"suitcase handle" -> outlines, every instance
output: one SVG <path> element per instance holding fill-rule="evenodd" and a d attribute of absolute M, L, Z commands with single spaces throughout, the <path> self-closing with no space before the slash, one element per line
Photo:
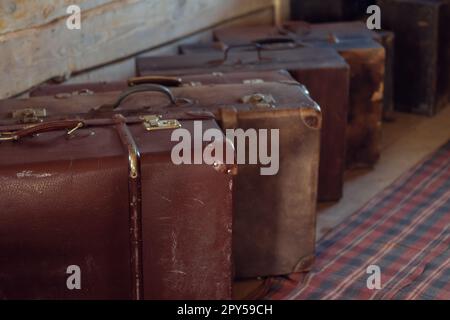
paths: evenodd
<path fill-rule="evenodd" d="M 16 141 L 26 137 L 41 133 L 59 130 L 68 130 L 67 134 L 70 135 L 77 130 L 85 126 L 85 122 L 78 120 L 58 120 L 39 124 L 26 127 L 17 131 L 4 133 L 0 133 L 0 141 Z"/>
<path fill-rule="evenodd" d="M 241 48 L 252 48 L 256 49 L 257 53 L 258 61 L 260 61 L 262 60 L 261 51 L 263 48 L 261 44 L 254 42 L 253 43 L 245 44 L 233 45 L 227 46 L 225 50 L 224 51 L 224 55 L 222 60 L 218 62 L 221 64 L 225 63 L 228 59 L 230 50 L 233 50 Z"/>
<path fill-rule="evenodd" d="M 156 92 L 163 93 L 169 100 L 172 105 L 192 104 L 191 100 L 184 98 L 178 98 L 174 96 L 170 89 L 162 85 L 156 84 L 139 84 L 141 85 L 136 85 L 126 89 L 122 91 L 117 100 L 112 104 L 106 104 L 94 109 L 93 111 L 109 111 L 117 109 L 122 103 L 126 98 L 134 94 L 142 92 Z"/>
<path fill-rule="evenodd" d="M 266 38 L 258 39 L 252 42 L 255 43 L 261 46 L 275 44 L 294 44 L 296 43 L 294 39 L 286 37 L 270 37 Z"/>
<path fill-rule="evenodd" d="M 254 41 L 252 42 L 257 43 L 261 45 L 261 46 L 265 45 L 276 44 L 289 44 L 292 46 L 288 48 L 309 47 L 311 47 L 311 45 L 306 43 L 303 41 L 296 35 L 291 32 L 290 32 L 288 37 L 272 37 L 260 39 Z"/>
<path fill-rule="evenodd" d="M 261 53 L 264 49 L 264 45 L 257 42 L 250 42 L 252 43 L 233 45 L 227 46 L 224 52 L 223 58 L 220 60 L 213 60 L 208 63 L 213 64 L 219 64 L 219 65 L 223 64 L 228 60 L 229 54 L 230 51 L 235 49 L 242 48 L 252 48 L 256 49 L 258 60 L 259 61 L 260 61 L 264 60 Z M 270 58 L 266 58 L 264 59 L 270 60 L 272 59 Z"/>
<path fill-rule="evenodd" d="M 140 77 L 135 77 L 129 78 L 127 82 L 129 87 L 145 84 L 157 84 L 170 87 L 179 87 L 183 85 L 183 83 L 182 79 L 177 77 L 161 76 L 144 76 Z"/>
<path fill-rule="evenodd" d="M 216 64 L 221 64 L 225 63 L 228 59 L 230 51 L 235 49 L 242 48 L 252 48 L 256 49 L 258 61 L 262 61 L 263 59 L 262 55 L 262 51 L 267 49 L 263 46 L 273 44 L 291 44 L 295 47 L 305 47 L 310 46 L 303 42 L 292 38 L 280 37 L 271 37 L 267 38 L 259 39 L 247 44 L 229 45 L 224 51 L 224 56 L 222 60 L 216 61 L 212 61 L 209 63 Z M 264 58 L 267 59 L 272 59 L 270 58 Z"/>

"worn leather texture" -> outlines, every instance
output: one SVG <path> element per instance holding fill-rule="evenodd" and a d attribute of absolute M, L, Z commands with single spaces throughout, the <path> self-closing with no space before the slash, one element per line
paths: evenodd
<path fill-rule="evenodd" d="M 286 70 L 274 70 L 272 71 L 246 72 L 235 72 L 231 73 L 213 72 L 201 74 L 196 74 L 173 77 L 169 77 L 177 80 L 176 85 L 170 83 L 168 86 L 194 86 L 218 84 L 236 84 L 241 83 L 246 84 L 252 84 L 265 82 L 288 81 L 295 81 Z M 129 85 L 123 80 L 118 82 L 96 82 L 73 84 L 45 84 L 37 87 L 30 92 L 30 97 L 49 96 L 53 96 L 61 99 L 78 95 L 91 95 L 97 93 L 120 91 L 125 90 Z M 157 77 L 151 79 L 151 82 L 167 86 L 163 77 L 160 83 Z M 133 79 L 143 79 L 146 77 L 137 77 Z"/>
<path fill-rule="evenodd" d="M 257 84 L 234 84 L 171 88 L 174 97 L 190 99 L 192 104 L 175 106 L 170 104 L 165 96 L 160 93 L 141 93 L 127 98 L 116 112 L 132 112 L 150 105 L 146 112 L 168 116 L 176 112 L 214 112 L 223 129 L 229 128 L 280 129 L 280 157 L 279 174 L 272 176 L 260 176 L 261 164 L 238 166 L 240 176 L 236 178 L 234 205 L 233 250 L 236 278 L 287 274 L 296 271 L 304 271 L 310 268 L 314 254 L 318 164 L 319 160 L 321 114 L 317 104 L 306 95 L 302 87 L 294 83 L 262 83 Z M 145 292 L 145 297 L 171 298 L 179 296 L 197 298 L 203 291 L 199 290 L 203 284 L 196 282 L 184 282 L 180 279 L 205 276 L 198 270 L 206 270 L 198 256 L 203 249 L 209 257 L 208 266 L 215 266 L 208 275 L 225 278 L 228 260 L 218 261 L 228 253 L 225 240 L 218 237 L 232 229 L 224 227 L 224 222 L 230 209 L 226 206 L 231 202 L 230 189 L 222 190 L 222 183 L 226 182 L 229 189 L 230 177 L 210 172 L 209 166 L 204 169 L 186 166 L 185 170 L 171 166 L 167 151 L 169 147 L 166 136 L 157 136 L 171 131 L 154 132 L 155 139 L 149 140 L 147 132 L 138 133 L 143 127 L 139 126 L 130 128 L 136 141 L 142 151 L 144 244 L 149 250 L 144 249 L 144 270 L 150 269 L 153 276 L 144 276 L 144 287 L 155 291 Z M 27 100 L 0 101 L 2 123 L 11 122 L 11 111 L 19 108 L 46 105 L 49 119 L 73 116 L 80 111 L 85 112 L 104 104 L 111 104 L 117 97 L 117 93 L 104 93 L 91 96 L 73 96 L 63 99 L 53 97 L 37 97 Z M 274 100 L 273 106 L 260 106 L 243 102 L 243 98 L 256 93 L 271 95 Z M 225 280 L 221 281 L 209 279 L 207 288 L 223 294 Z M 192 232 L 207 243 L 196 243 L 188 232 Z M 210 246 L 208 235 L 215 235 L 214 250 Z M 200 268 L 192 275 L 191 263 Z"/>
<path fill-rule="evenodd" d="M 133 277 L 131 272 L 129 190 L 128 153 L 113 125 L 101 125 L 78 129 L 70 138 L 65 130 L 57 130 L 23 138 L 16 142 L 0 141 L 0 208 L 0 232 L 2 240 L 0 246 L 0 299 L 131 299 Z M 232 203 L 233 177 L 223 173 L 208 165 L 173 165 L 170 159 L 172 130 L 146 131 L 141 122 L 128 125 L 141 154 L 141 175 L 142 198 L 134 203 L 142 203 L 143 299 L 230 299 L 232 276 Z M 49 119 L 77 117 L 95 104 L 96 96 L 79 96 L 65 99 L 41 98 L 1 101 L 9 109 L 0 111 L 4 122 L 11 123 L 10 112 L 20 108 L 46 105 L 49 110 Z M 81 271 L 81 290 L 69 290 L 66 284 L 69 275 L 65 272 L 70 265 L 79 266 Z M 214 120 L 203 120 L 203 129 L 219 128 Z M 180 121 L 183 128 L 193 131 L 193 120 Z M 77 98 L 84 99 L 85 105 L 76 103 Z M 72 107 L 64 110 L 64 103 Z"/>
<path fill-rule="evenodd" d="M 385 48 L 385 71 L 383 96 L 383 111 L 386 118 L 390 118 L 391 114 L 394 110 L 394 70 L 395 48 L 395 36 L 393 32 L 385 30 L 373 31 L 368 29 L 365 23 L 360 21 L 310 24 L 302 21 L 288 21 L 283 23 L 283 28 L 294 32 L 301 35 L 306 35 L 306 33 L 313 31 L 314 34 L 325 38 L 331 34 L 340 39 L 355 39 L 363 37 L 367 37 L 373 39 Z"/>
<path fill-rule="evenodd" d="M 292 48 L 288 49 L 262 51 L 262 60 L 258 60 L 256 52 L 230 52 L 227 61 L 220 63 L 224 53 L 218 52 L 177 56 L 155 57 L 142 58 L 137 60 L 137 68 L 139 75 L 185 75 L 202 73 L 221 72 L 225 74 L 237 72 L 258 72 L 283 69 L 288 70 L 295 79 L 306 86 L 312 97 L 321 107 L 323 118 L 323 124 L 321 136 L 320 175 L 318 197 L 319 201 L 331 201 L 338 200 L 342 196 L 343 176 L 345 165 L 345 132 L 347 124 L 347 113 L 349 94 L 349 67 L 334 49 L 302 48 Z"/>
<path fill-rule="evenodd" d="M 215 39 L 229 45 L 234 45 L 246 43 L 260 39 L 277 36 L 292 38 L 306 46 L 311 46 L 318 49 L 323 48 L 332 48 L 338 51 L 350 66 L 350 96 L 348 113 L 346 167 L 350 168 L 359 167 L 373 167 L 379 158 L 381 147 L 380 143 L 384 88 L 385 64 L 385 49 L 371 38 L 365 32 L 359 37 L 354 37 L 355 31 L 347 33 L 344 26 L 339 28 L 336 34 L 334 24 L 311 24 L 303 22 L 290 22 L 282 28 L 267 26 L 231 27 L 216 30 L 214 34 Z"/>

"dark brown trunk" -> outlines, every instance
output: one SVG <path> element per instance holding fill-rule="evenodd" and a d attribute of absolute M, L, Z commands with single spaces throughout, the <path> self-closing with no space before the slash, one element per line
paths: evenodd
<path fill-rule="evenodd" d="M 395 49 L 396 53 L 395 64 L 395 101 L 397 110 L 429 115 L 433 115 L 446 105 L 448 100 L 449 58 L 448 42 L 449 24 L 448 1 L 435 0 L 431 1 L 411 0 L 400 1 L 392 0 L 378 0 L 382 13 L 382 27 L 395 32 L 396 36 Z"/>

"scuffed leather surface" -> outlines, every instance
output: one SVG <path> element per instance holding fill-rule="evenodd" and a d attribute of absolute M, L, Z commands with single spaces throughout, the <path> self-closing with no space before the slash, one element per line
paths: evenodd
<path fill-rule="evenodd" d="M 259 171 L 260 165 L 240 165 L 236 185 L 236 210 L 233 240 L 233 249 L 236 267 L 236 277 L 242 278 L 271 275 L 279 275 L 308 270 L 311 264 L 298 264 L 303 259 L 314 256 L 317 188 L 319 155 L 319 147 L 320 131 L 306 126 L 297 114 L 292 113 L 278 117 L 275 111 L 272 116 L 262 115 L 249 118 L 241 116 L 238 120 L 238 128 L 267 128 L 280 130 L 280 170 L 276 176 L 261 176 Z"/>
<path fill-rule="evenodd" d="M 0 172 L 0 252 L 0 297 L 6 299 L 82 299 L 103 298 L 114 299 L 130 297 L 128 218 L 127 162 L 113 129 L 94 129 L 95 135 L 81 129 L 79 137 L 67 140 L 61 131 L 43 134 L 38 137 L 26 138 L 16 143 L 9 142 L 1 143 Z M 68 290 L 66 286 L 66 267 L 77 264 L 82 270 L 82 290 Z"/>
<path fill-rule="evenodd" d="M 298 39 L 318 49 L 332 48 L 338 51 L 350 66 L 350 90 L 348 110 L 346 153 L 346 167 L 372 167 L 380 157 L 381 128 L 384 88 L 385 62 L 385 49 L 373 40 L 374 36 L 368 37 L 367 32 L 361 33 L 359 37 L 355 37 L 358 26 L 347 26 L 340 24 L 309 24 L 302 22 L 287 23 L 285 27 L 296 34 Z M 228 44 L 248 43 L 257 39 L 276 35 L 280 36 L 282 32 L 277 28 L 269 26 L 251 26 L 242 28 L 236 27 L 226 28 L 215 32 L 216 39 Z M 330 41 L 330 36 L 336 37 L 336 42 Z M 323 145 L 323 150 L 329 147 Z M 325 115 L 327 106 L 325 105 Z"/>
<path fill-rule="evenodd" d="M 194 105 L 179 107 L 187 110 L 202 110 L 213 111 L 219 118 L 221 109 L 235 108 L 238 115 L 238 125 L 243 128 L 281 128 L 281 161 L 280 174 L 273 177 L 260 177 L 259 166 L 251 166 L 243 172 L 237 183 L 242 180 L 243 186 L 236 189 L 240 196 L 236 201 L 239 205 L 235 209 L 235 219 L 242 217 L 241 227 L 234 228 L 235 234 L 245 252 L 256 243 L 246 235 L 262 233 L 261 225 L 253 220 L 253 211 L 258 212 L 261 221 L 266 221 L 265 230 L 271 242 L 257 245 L 252 251 L 251 258 L 237 263 L 236 274 L 241 277 L 261 275 L 284 274 L 309 268 L 309 264 L 298 263 L 305 258 L 309 261 L 314 252 L 315 230 L 314 226 L 320 130 L 306 126 L 301 116 L 301 109 L 316 111 L 320 125 L 320 114 L 315 103 L 296 85 L 276 83 L 264 83 L 255 85 L 231 85 L 172 88 L 175 97 L 185 97 L 195 101 Z M 210 235 L 214 231 L 223 230 L 225 211 L 231 200 L 222 188 L 222 178 L 216 174 L 207 175 L 208 170 L 188 167 L 195 175 L 169 165 L 168 151 L 171 147 L 169 136 L 160 136 L 168 131 L 153 132 L 154 140 L 144 140 L 148 134 L 141 133 L 142 125 L 131 130 L 136 136 L 136 141 L 143 151 L 143 187 L 144 195 L 143 206 L 158 214 L 147 216 L 144 208 L 144 221 L 149 221 L 150 226 L 144 223 L 144 230 L 150 230 L 148 234 L 164 242 L 160 251 L 154 246 L 148 253 L 144 247 L 144 263 L 158 274 L 158 278 L 143 276 L 148 288 L 158 288 L 163 298 L 179 297 L 181 289 L 186 290 L 187 284 L 182 281 L 196 267 L 206 268 L 194 259 L 194 255 L 210 254 L 209 265 L 222 265 L 222 272 L 215 275 L 225 277 L 226 260 L 215 260 L 217 256 L 211 249 L 211 244 L 201 242 L 212 237 L 201 237 L 201 233 Z M 87 111 L 96 106 L 111 102 L 117 97 L 117 93 L 106 93 L 93 96 L 77 96 L 67 99 L 56 99 L 52 97 L 38 97 L 24 101 L 13 100 L 0 102 L 0 107 L 4 105 L 3 121 L 12 121 L 7 117 L 10 111 L 25 106 L 46 105 L 50 117 L 64 112 L 66 118 L 77 112 Z M 166 97 L 158 93 L 143 93 L 131 97 L 125 101 L 120 110 L 138 110 L 145 106 L 153 106 L 146 112 L 160 114 L 169 113 L 177 107 L 168 106 Z M 263 111 L 250 104 L 242 104 L 242 97 L 253 93 L 272 94 L 278 108 Z M 195 298 L 207 291 L 200 281 L 187 292 L 188 297 Z M 216 245 L 222 255 L 227 254 L 225 241 L 217 241 Z M 186 218 L 181 218 L 167 209 L 175 205 Z M 153 188 L 159 191 L 147 197 L 145 190 Z M 224 291 L 208 291 L 213 296 L 223 296 Z M 199 232 L 198 224 L 213 228 Z M 205 219 L 198 222 L 201 207 Z M 213 288 L 224 290 L 223 282 Z M 164 261 L 159 265 L 153 265 L 151 261 Z M 173 245 L 177 246 L 176 255 L 172 254 Z M 144 231 L 144 245 L 149 242 Z M 171 240 L 172 231 L 178 240 Z M 181 177 L 188 174 L 191 178 L 186 180 Z M 187 229 L 193 231 L 196 236 L 187 233 Z M 153 290 L 143 296 L 153 296 Z M 218 214 L 207 216 L 205 211 Z M 194 248 L 204 248 L 203 253 Z M 174 287 L 164 287 L 172 282 Z M 203 183 L 206 189 L 199 189 Z M 193 255 L 186 256 L 188 251 Z M 275 219 L 279 222 L 271 224 Z"/>
<path fill-rule="evenodd" d="M 319 201 L 335 201 L 341 199 L 343 184 L 343 174 L 345 167 L 346 130 L 349 95 L 349 68 L 346 62 L 333 48 L 297 48 L 295 49 L 263 51 L 263 57 L 270 59 L 257 63 L 255 52 L 230 52 L 230 60 L 220 66 L 209 62 L 223 58 L 223 53 L 207 53 L 191 55 L 186 55 L 181 58 L 172 56 L 143 58 L 137 60 L 138 71 L 142 74 L 184 75 L 215 71 L 219 71 L 224 73 L 239 72 L 243 70 L 262 71 L 284 69 L 288 70 L 294 78 L 307 87 L 312 97 L 321 107 L 323 114 L 323 123 L 321 143 L 320 170 L 320 176 L 318 197 Z M 249 28 L 252 32 L 250 36 L 260 38 L 267 36 L 268 28 L 258 26 L 258 28 Z M 242 31 L 240 39 L 247 44 L 250 37 Z M 269 32 L 274 32 L 273 27 L 269 27 Z"/>
<path fill-rule="evenodd" d="M 131 290 L 128 180 L 128 156 L 113 127 L 79 129 L 69 140 L 64 131 L 51 132 L 13 142 L 0 142 L 0 252 L 0 299 L 131 299 Z M 149 133 L 139 124 L 130 127 L 142 152 L 144 236 L 144 299 L 231 299 L 231 274 L 232 177 L 219 172 L 210 166 L 175 166 L 171 164 L 170 151 L 175 142 L 170 141 L 171 130 Z M 66 267 L 77 264 L 81 269 L 81 290 L 68 290 L 66 286 Z M 205 120 L 205 128 L 218 128 L 214 120 Z M 182 121 L 183 127 L 192 130 L 192 121 Z M 29 104 L 31 100 L 21 100 L 18 104 Z M 161 193 L 176 192 L 166 197 Z M 81 110 L 79 105 L 71 110 Z"/>

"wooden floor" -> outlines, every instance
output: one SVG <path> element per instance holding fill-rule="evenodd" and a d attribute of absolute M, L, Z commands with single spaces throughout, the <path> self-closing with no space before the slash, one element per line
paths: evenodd
<path fill-rule="evenodd" d="M 436 150 L 450 139 L 450 105 L 434 117 L 428 117 L 404 113 L 396 113 L 394 122 L 383 123 L 383 142 L 381 159 L 373 170 L 354 170 L 346 173 L 344 195 L 340 202 L 320 204 L 318 208 L 317 235 L 318 240 L 326 233 L 330 231 L 349 216 L 360 208 L 378 193 L 388 186 L 396 179 L 409 169 Z M 234 295 L 235 299 L 245 298 L 251 292 L 263 284 L 261 279 L 235 282 Z"/>

